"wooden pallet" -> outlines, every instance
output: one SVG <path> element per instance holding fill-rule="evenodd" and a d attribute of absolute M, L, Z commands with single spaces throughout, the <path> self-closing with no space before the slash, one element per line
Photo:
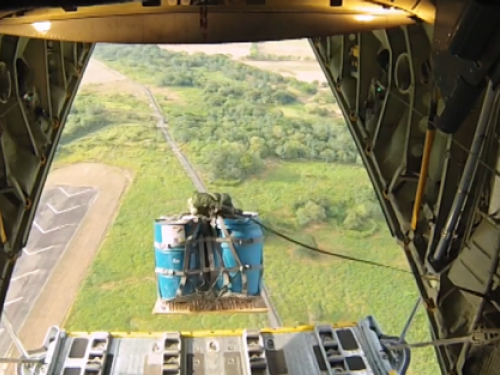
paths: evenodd
<path fill-rule="evenodd" d="M 236 297 L 227 297 L 216 300 L 199 300 L 187 302 L 168 302 L 158 299 L 155 304 L 153 311 L 153 314 L 173 315 L 176 314 L 208 314 L 213 313 L 217 314 L 226 313 L 264 313 L 268 312 L 268 308 L 263 298 L 261 297 L 252 297 L 247 299 Z"/>

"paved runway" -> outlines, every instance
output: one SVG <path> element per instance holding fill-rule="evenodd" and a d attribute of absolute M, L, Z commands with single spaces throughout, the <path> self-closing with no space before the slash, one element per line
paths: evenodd
<path fill-rule="evenodd" d="M 98 190 L 93 188 L 65 186 L 60 185 L 44 191 L 32 227 L 27 245 L 17 262 L 8 292 L 4 311 L 17 333 L 28 316 L 40 292 L 45 285 L 53 269 L 64 252 L 83 219 L 97 196 Z M 0 356 L 7 352 L 11 344 L 11 338 L 0 324 Z"/>

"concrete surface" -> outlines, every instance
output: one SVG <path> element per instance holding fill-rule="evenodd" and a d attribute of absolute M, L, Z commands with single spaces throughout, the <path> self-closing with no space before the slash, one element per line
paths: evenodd
<path fill-rule="evenodd" d="M 28 243 L 16 265 L 7 296 L 5 313 L 16 331 L 19 331 L 30 313 L 39 295 L 58 261 L 65 251 L 90 207 L 97 197 L 98 189 L 93 187 L 78 187 L 62 185 L 57 185 L 44 191 L 32 227 Z M 1 324 L 0 328 L 0 351 L 2 355 L 8 351 L 12 343 L 11 339 Z"/>

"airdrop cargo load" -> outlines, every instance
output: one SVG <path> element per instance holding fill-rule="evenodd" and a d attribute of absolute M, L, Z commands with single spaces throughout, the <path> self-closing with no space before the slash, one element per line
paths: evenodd
<path fill-rule="evenodd" d="M 238 211 L 232 207 L 231 199 L 226 195 L 197 193 L 190 199 L 188 205 L 192 214 L 156 219 L 154 226 L 155 268 L 158 298 L 153 313 L 158 314 L 181 314 L 215 312 L 267 312 L 267 306 L 261 295 L 263 271 L 263 233 L 257 213 Z"/>

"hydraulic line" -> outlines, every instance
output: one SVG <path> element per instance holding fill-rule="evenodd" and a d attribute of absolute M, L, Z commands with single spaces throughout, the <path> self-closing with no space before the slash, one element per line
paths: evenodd
<path fill-rule="evenodd" d="M 0 212 L 0 239 L 3 244 L 6 244 L 8 240 L 6 232 L 3 218 L 1 209 Z"/>
<path fill-rule="evenodd" d="M 429 128 L 426 133 L 423 158 L 421 167 L 420 176 L 417 189 L 413 211 L 411 226 L 411 230 L 415 231 L 416 229 L 421 207 L 422 200 L 426 184 L 431 152 L 434 140 L 435 132 L 435 128 Z"/>
<path fill-rule="evenodd" d="M 496 93 L 493 83 L 490 81 L 487 87 L 482 109 L 479 119 L 476 131 L 470 151 L 460 182 L 457 193 L 455 196 L 446 224 L 441 234 L 440 239 L 432 256 L 434 261 L 438 261 L 442 258 L 448 247 L 455 231 L 459 217 L 464 207 L 475 177 L 484 145 L 486 135 L 490 121 L 491 113 L 494 107 Z"/>
<path fill-rule="evenodd" d="M 431 101 L 429 118 L 428 121 L 428 126 L 425 139 L 423 155 L 420 174 L 415 200 L 412 217 L 411 228 L 415 232 L 417 225 L 426 184 L 427 180 L 428 169 L 430 162 L 430 157 L 434 140 L 435 132 L 435 127 L 434 123 L 438 106 L 439 92 L 435 88 L 433 97 Z"/>

